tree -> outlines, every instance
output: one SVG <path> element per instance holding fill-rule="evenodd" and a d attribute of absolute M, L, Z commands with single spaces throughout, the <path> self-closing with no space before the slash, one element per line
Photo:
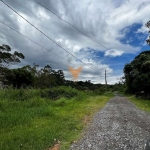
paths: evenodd
<path fill-rule="evenodd" d="M 53 72 L 51 67 L 48 65 L 44 66 L 46 67 L 40 69 L 38 72 L 38 76 L 36 77 L 35 84 L 37 87 L 44 88 L 48 88 L 53 86 L 56 85 L 56 79 L 54 75 L 51 73 Z"/>
<path fill-rule="evenodd" d="M 6 74 L 7 83 L 8 85 L 12 85 L 16 88 L 18 88 L 30 86 L 32 85 L 33 79 L 34 78 L 32 74 L 28 71 L 23 68 L 16 68 L 18 69 L 13 69 L 9 71 L 12 73 Z"/>
<path fill-rule="evenodd" d="M 52 74 L 56 77 L 56 84 L 59 85 L 64 85 L 64 83 L 65 79 L 64 74 L 62 70 L 54 71 L 54 69 Z"/>
<path fill-rule="evenodd" d="M 32 84 L 32 86 L 39 88 L 47 88 L 58 85 L 63 85 L 64 83 L 64 74 L 62 70 L 57 70 L 59 71 L 52 70 L 51 66 L 49 65 L 44 66 L 43 68 L 40 68 L 38 64 L 37 66 L 34 62 L 33 67 L 32 67 L 29 65 L 23 67 L 24 69 L 28 71 L 34 76 L 34 80 Z"/>
<path fill-rule="evenodd" d="M 148 93 L 147 88 L 150 89 L 150 51 L 145 51 L 141 53 L 136 57 L 135 58 L 131 63 L 125 65 L 124 69 L 125 79 L 127 87 L 127 91 L 130 93 L 134 93 L 142 91 L 146 91 L 146 93 Z"/>
<path fill-rule="evenodd" d="M 0 45 L 0 67 L 5 68 L 7 68 L 11 65 L 16 63 L 20 63 L 20 61 L 21 63 L 20 58 L 23 59 L 25 58 L 23 54 L 22 53 L 18 53 L 16 50 L 13 54 L 10 53 L 11 49 L 8 45 L 4 45 L 4 43 L 1 47 Z"/>
<path fill-rule="evenodd" d="M 146 27 L 149 28 L 149 34 L 150 32 L 150 22 L 149 20 L 146 24 Z M 150 35 L 149 37 L 146 41 L 149 46 L 150 44 Z"/>
<path fill-rule="evenodd" d="M 0 46 L 0 78 L 1 82 L 6 82 L 6 77 L 5 79 L 6 75 L 7 75 L 12 72 L 8 69 L 9 67 L 9 66 L 14 64 L 22 62 L 20 60 L 20 59 L 24 59 L 25 58 L 23 54 L 22 53 L 18 53 L 16 50 L 12 55 L 11 50 L 11 48 L 7 45 L 2 44 L 4 45 Z"/>
<path fill-rule="evenodd" d="M 32 67 L 29 65 L 27 65 L 23 67 L 22 68 L 28 71 L 34 76 L 38 76 L 38 69 L 36 69 L 40 66 L 38 65 L 34 63 L 33 62 L 33 67 Z"/>

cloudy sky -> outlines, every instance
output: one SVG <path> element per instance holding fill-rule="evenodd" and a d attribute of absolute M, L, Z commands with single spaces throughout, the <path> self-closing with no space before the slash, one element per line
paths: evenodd
<path fill-rule="evenodd" d="M 10 6 L 49 37 L 63 47 L 66 51 L 62 49 L 55 44 L 10 9 L 0 1 L 0 20 L 21 33 L 44 47 L 43 48 L 20 35 L 4 25 L 0 22 L 0 45 L 5 44 L 9 45 L 13 51 L 17 50 L 25 55 L 25 59 L 22 63 L 15 67 L 20 67 L 24 65 L 31 65 L 34 63 L 38 64 L 42 67 L 48 64 L 55 70 L 59 70 L 60 69 L 64 71 L 66 79 L 72 80 L 71 74 L 68 70 L 68 66 L 74 68 L 83 67 L 78 79 L 79 80 L 90 80 L 94 83 L 104 83 L 104 74 L 106 69 L 108 77 L 107 75 L 108 84 L 115 84 L 122 75 L 123 77 L 123 66 L 133 60 L 136 55 L 145 50 L 150 50 L 150 48 L 145 41 L 148 36 L 148 29 L 144 26 L 150 19 L 150 0 L 144 0 L 140 1 L 136 0 L 82 0 L 79 1 L 75 0 L 36 0 L 40 3 L 68 22 L 75 26 L 79 30 L 84 33 L 97 42 L 97 43 L 87 37 L 76 30 L 71 26 L 61 20 L 49 11 L 38 4 L 33 0 L 2 0 Z"/>

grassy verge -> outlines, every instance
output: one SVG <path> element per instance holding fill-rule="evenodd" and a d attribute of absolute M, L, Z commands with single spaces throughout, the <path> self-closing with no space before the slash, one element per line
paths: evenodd
<path fill-rule="evenodd" d="M 143 99 L 139 98 L 137 98 L 133 95 L 129 95 L 131 96 L 127 96 L 130 101 L 131 99 L 131 103 L 132 101 L 138 108 L 148 112 L 150 112 L 150 100 Z"/>
<path fill-rule="evenodd" d="M 97 96 L 93 94 L 89 94 L 86 92 L 80 92 L 73 89 L 68 89 L 67 87 L 66 91 L 76 93 L 75 97 L 68 98 L 64 97 L 58 99 L 58 100 L 54 99 L 50 99 L 47 97 L 40 97 L 40 90 L 22 90 L 20 91 L 8 89 L 9 90 L 0 90 L 0 149 L 5 150 L 42 150 L 47 149 L 57 143 L 58 139 L 61 143 L 61 150 L 67 150 L 72 142 L 76 140 L 81 137 L 81 132 L 93 115 L 97 111 L 103 107 L 106 103 L 112 96 L 111 92 L 101 96 Z"/>

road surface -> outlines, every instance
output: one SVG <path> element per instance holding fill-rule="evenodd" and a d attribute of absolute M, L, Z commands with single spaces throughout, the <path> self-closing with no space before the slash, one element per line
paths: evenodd
<path fill-rule="evenodd" d="M 116 96 L 110 100 L 102 110 L 101 110 L 94 116 L 92 121 L 82 138 L 78 141 L 73 144 L 70 148 L 70 150 L 142 150 L 144 149 L 144 145 L 146 142 L 150 137 L 150 114 L 138 109 L 136 106 L 124 97 L 118 96 Z"/>

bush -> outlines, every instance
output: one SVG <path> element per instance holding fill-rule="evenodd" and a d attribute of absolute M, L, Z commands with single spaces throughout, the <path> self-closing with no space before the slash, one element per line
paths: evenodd
<path fill-rule="evenodd" d="M 31 99 L 35 97 L 39 97 L 40 95 L 39 90 L 31 89 L 16 89 L 11 88 L 7 89 L 1 89 L 0 92 L 0 98 L 3 99 L 14 100 L 23 101 Z"/>
<path fill-rule="evenodd" d="M 95 90 L 95 94 L 101 95 L 105 93 L 106 89 L 103 87 L 98 88 L 100 89 Z"/>
<path fill-rule="evenodd" d="M 46 98 L 50 99 L 55 100 L 59 99 L 63 97 L 68 99 L 78 96 L 78 91 L 73 89 L 69 87 L 70 88 L 62 87 L 57 87 L 57 88 L 42 90 L 40 93 L 42 98 Z"/>

